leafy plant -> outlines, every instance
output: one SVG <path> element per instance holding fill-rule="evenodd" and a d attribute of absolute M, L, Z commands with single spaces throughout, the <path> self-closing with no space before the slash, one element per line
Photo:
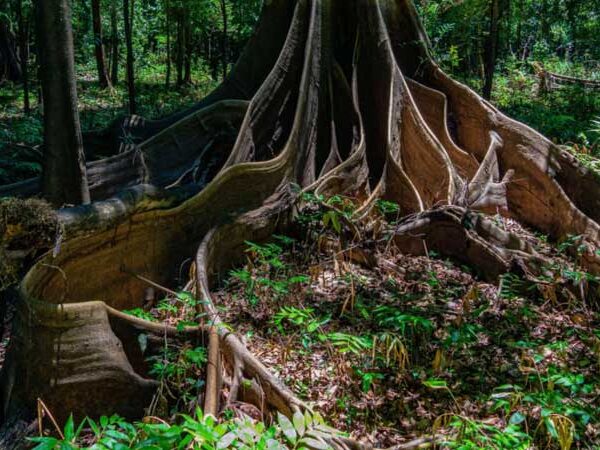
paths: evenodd
<path fill-rule="evenodd" d="M 421 334 L 429 335 L 434 329 L 433 323 L 428 319 L 418 316 L 404 313 L 403 311 L 393 307 L 383 305 L 375 308 L 373 312 L 378 325 L 385 328 L 390 328 L 398 332 L 406 338 L 410 338 L 415 337 Z"/>
<path fill-rule="evenodd" d="M 157 319 L 150 313 L 146 311 L 142 308 L 133 308 L 135 309 L 128 310 L 124 310 L 123 312 L 129 315 L 153 322 L 157 322 Z"/>
<path fill-rule="evenodd" d="M 311 336 L 325 324 L 330 320 L 330 317 L 322 318 L 317 318 L 314 314 L 314 308 L 298 308 L 291 306 L 284 306 L 273 316 L 273 322 L 282 334 L 285 333 L 284 323 L 291 323 L 299 328 L 303 336 L 303 343 L 306 348 L 310 344 Z M 320 337 L 323 338 L 323 333 L 320 333 Z"/>
<path fill-rule="evenodd" d="M 371 339 L 361 336 L 357 336 L 345 333 L 336 332 L 334 333 L 330 333 L 326 335 L 326 339 L 330 341 L 341 353 L 351 353 L 357 355 L 363 355 L 372 348 L 373 344 Z"/>
<path fill-rule="evenodd" d="M 485 449 L 506 450 L 526 450 L 531 448 L 532 440 L 530 436 L 523 431 L 519 425 L 515 424 L 510 424 L 504 428 L 500 428 L 495 426 L 461 416 L 455 415 L 449 415 L 440 417 L 436 422 L 435 427 L 439 428 L 447 422 L 448 428 L 454 432 L 452 438 L 444 440 L 442 444 L 443 448 L 466 450 L 481 450 Z"/>
<path fill-rule="evenodd" d="M 275 423 L 268 428 L 264 423 L 254 421 L 249 418 L 239 419 L 228 419 L 219 423 L 211 416 L 205 416 L 198 408 L 194 416 L 180 415 L 174 425 L 165 422 L 153 423 L 152 418 L 145 422 L 129 422 L 118 416 L 102 417 L 98 422 L 86 417 L 76 430 L 71 417 L 65 425 L 62 439 L 47 436 L 28 438 L 35 445 L 34 450 L 106 450 L 110 449 L 119 450 L 130 449 L 137 450 L 210 449 L 219 450 L 228 448 L 241 449 L 269 450 L 300 449 L 326 450 L 331 448 L 327 441 L 339 435 L 336 431 L 326 425 L 320 415 L 296 412 L 291 420 L 279 413 Z M 80 440 L 83 430 L 88 427 L 93 434 L 93 445 L 86 447 Z"/>

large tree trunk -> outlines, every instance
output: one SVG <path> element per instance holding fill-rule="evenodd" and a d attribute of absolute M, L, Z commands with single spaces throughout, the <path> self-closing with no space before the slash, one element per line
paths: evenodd
<path fill-rule="evenodd" d="M 236 334 L 220 323 L 217 305 L 212 304 L 211 289 L 222 273 L 243 256 L 244 241 L 266 239 L 276 228 L 285 229 L 300 188 L 325 195 L 352 193 L 365 200 L 353 218 L 360 221 L 381 198 L 399 203 L 403 217 L 395 239 L 399 250 L 422 252 L 424 240 L 428 248 L 478 267 L 485 279 L 496 279 L 517 264 L 534 270 L 539 259 L 531 246 L 497 227 L 481 213 L 499 211 L 556 239 L 572 234 L 585 236 L 584 259 L 591 271 L 599 271 L 595 250 L 600 241 L 600 181 L 570 155 L 528 127 L 511 120 L 471 90 L 448 77 L 430 58 L 423 31 L 410 0 L 276 0 L 266 3 L 261 22 L 234 69 L 220 87 L 191 110 L 156 123 L 134 118 L 120 124 L 131 134 L 150 138 L 122 154 L 95 165 L 94 197 L 102 199 L 125 186 L 129 188 L 113 197 L 84 208 L 60 210 L 57 215 L 65 237 L 57 254 L 48 253 L 35 264 L 22 282 L 20 310 L 1 385 L 7 417 L 43 398 L 56 416 L 113 413 L 139 417 L 156 387 L 141 356 L 138 336 L 145 333 L 150 341 L 175 334 L 175 330 L 128 316 L 118 311 L 142 306 L 147 285 L 137 274 L 171 287 L 184 260 L 195 259 L 194 289 L 210 319 L 187 331 L 210 341 L 210 362 L 221 358 L 232 381 L 228 401 L 242 398 L 287 414 L 307 407 L 247 350 Z M 219 364 L 208 371 L 205 412 L 217 414 L 220 408 Z M 358 443 L 331 442 L 337 448 L 362 448 Z"/>
<path fill-rule="evenodd" d="M 89 203 L 90 197 L 87 180 L 82 138 L 78 110 L 78 103 L 75 77 L 70 5 L 69 0 L 48 0 L 37 4 L 38 41 L 40 56 L 41 76 L 44 104 L 44 151 L 42 185 L 44 196 L 54 205 Z"/>
<path fill-rule="evenodd" d="M 102 20 L 100 0 L 92 0 L 91 3 L 93 25 L 95 52 L 96 63 L 97 67 L 99 84 L 101 88 L 105 88 L 110 87 L 110 81 L 106 64 L 103 35 L 102 26 Z"/>
<path fill-rule="evenodd" d="M 133 4 L 134 0 L 123 0 L 123 10 L 124 28 L 126 44 L 127 58 L 126 70 L 127 74 L 128 100 L 128 110 L 131 115 L 136 114 L 136 98 L 135 87 L 134 64 L 134 59 L 132 37 Z"/>

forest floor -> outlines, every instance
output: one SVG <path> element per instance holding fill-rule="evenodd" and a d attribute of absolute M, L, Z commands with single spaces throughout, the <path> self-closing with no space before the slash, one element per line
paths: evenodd
<path fill-rule="evenodd" d="M 429 251 L 428 256 L 407 256 L 394 251 L 393 240 L 395 205 L 382 201 L 357 240 L 348 238 L 343 223 L 355 207 L 351 198 L 317 199 L 309 194 L 289 236 L 274 235 L 270 243 L 248 243 L 247 263 L 232 270 L 212 297 L 227 325 L 242 337 L 248 348 L 302 399 L 323 415 L 328 424 L 381 449 L 429 435 L 448 448 L 476 449 L 561 448 L 596 448 L 600 443 L 600 315 L 598 311 L 598 279 L 582 271 L 567 253 L 578 245 L 576 237 L 554 246 L 544 236 L 528 232 L 512 220 L 496 217 L 496 223 L 526 239 L 554 262 L 544 278 L 530 280 L 508 273 L 496 285 L 480 281 L 476 268 L 462 267 Z M 192 296 L 164 299 L 151 309 L 128 311 L 149 320 L 180 324 L 190 320 L 188 313 L 194 309 Z M 183 376 L 179 385 L 174 376 L 158 370 L 172 393 L 192 399 L 198 394 L 192 378 Z M 227 415 L 243 412 L 259 420 L 270 420 L 255 408 L 238 402 Z M 202 349 L 170 349 L 171 373 L 187 359 L 181 354 Z"/>

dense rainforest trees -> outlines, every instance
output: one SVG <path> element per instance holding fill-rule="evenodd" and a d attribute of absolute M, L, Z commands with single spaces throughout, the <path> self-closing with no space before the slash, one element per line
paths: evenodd
<path fill-rule="evenodd" d="M 550 55 L 557 55 L 572 61 L 593 62 L 598 60 L 598 0 L 562 0 L 544 3 L 527 0 L 504 1 L 472 0 L 461 2 L 437 0 L 416 2 L 432 41 L 433 49 L 441 64 L 459 71 L 468 77 L 479 76 L 481 92 L 487 94 L 493 61 L 498 59 L 505 60 L 509 56 L 519 59 L 542 59 Z M 152 0 L 140 0 L 131 11 L 133 53 L 145 56 L 134 63 L 139 67 L 155 65 L 157 60 L 164 65 L 163 77 L 171 79 L 170 66 L 174 65 L 180 75 L 178 79 L 181 86 L 192 77 L 191 72 L 207 65 L 212 76 L 222 76 L 226 66 L 236 60 L 255 20 L 261 4 L 261 0 L 207 0 L 196 2 L 185 0 L 156 1 Z M 122 2 L 111 0 L 105 2 L 95 1 L 87 3 L 74 3 L 75 48 L 77 61 L 89 60 L 90 54 L 95 54 L 98 71 L 103 64 L 108 75 L 98 74 L 98 81 L 103 86 L 109 79 L 118 82 L 119 58 L 119 41 L 126 45 Z M 9 64 L 13 80 L 20 80 L 18 35 L 23 36 L 20 25 L 17 0 L 9 0 L 3 6 L 6 10 L 2 20 L 2 43 L 0 53 L 6 78 Z M 125 71 L 127 55 L 124 50 L 121 68 Z M 30 33 L 25 38 L 31 46 L 34 36 Z M 25 10 L 29 10 L 29 0 L 22 0 Z M 142 20 L 152 15 L 152 20 Z"/>
<path fill-rule="evenodd" d="M 126 65 L 128 96 L 128 108 L 129 114 L 136 114 L 136 108 L 135 78 L 134 71 L 134 55 L 132 37 L 132 15 L 134 0 L 123 0 L 123 15 L 126 50 L 126 56 L 127 60 Z"/>
<path fill-rule="evenodd" d="M 74 65 L 74 53 L 72 36 L 70 2 L 66 0 L 50 0 L 37 3 L 37 32 L 40 58 L 41 80 L 44 102 L 44 151 L 42 181 L 42 189 L 45 197 L 54 205 L 89 203 L 90 199 L 86 173 L 82 136 L 79 118 Z"/>
<path fill-rule="evenodd" d="M 494 74 L 496 69 L 497 52 L 499 41 L 499 30 L 501 10 L 501 0 L 491 0 L 489 8 L 490 20 L 489 33 L 485 44 L 484 67 L 484 82 L 482 90 L 482 97 L 490 101 L 492 92 Z"/>
<path fill-rule="evenodd" d="M 21 75 L 21 68 L 18 56 L 17 47 L 17 41 L 9 19 L 6 15 L 0 16 L 0 82 L 5 80 L 16 81 L 20 79 Z"/>
<path fill-rule="evenodd" d="M 101 87 L 105 88 L 110 86 L 110 81 L 106 62 L 104 40 L 103 35 L 103 31 L 100 0 L 92 0 L 91 3 L 94 38 L 95 54 L 98 73 L 98 80 Z"/>
<path fill-rule="evenodd" d="M 164 340 L 188 333 L 207 348 L 206 378 L 202 396 L 192 400 L 202 404 L 205 413 L 218 417 L 224 407 L 242 399 L 262 413 L 274 410 L 289 417 L 310 412 L 310 408 L 248 349 L 237 333 L 223 322 L 213 289 L 221 274 L 244 256 L 245 241 L 263 239 L 289 227 L 298 199 L 310 192 L 335 218 L 337 231 L 359 234 L 352 222 L 367 221 L 381 201 L 396 204 L 396 219 L 389 242 L 401 253 L 425 255 L 432 251 L 478 269 L 478 277 L 496 283 L 507 273 L 546 276 L 547 261 L 530 242 L 484 214 L 500 214 L 558 241 L 577 235 L 578 260 L 589 273 L 600 272 L 600 180 L 568 152 L 526 126 L 508 118 L 472 90 L 448 76 L 434 60 L 412 0 L 275 0 L 266 2 L 261 20 L 237 63 L 220 86 L 191 108 L 154 122 L 128 117 L 102 134 L 115 155 L 88 165 L 95 175 L 91 206 L 59 210 L 56 219 L 64 235 L 59 249 L 45 254 L 31 267 L 23 282 L 13 341 L 2 374 L 2 406 L 5 420 L 34 407 L 40 397 L 58 418 L 115 412 L 139 418 L 159 387 L 144 361 L 144 352 L 158 342 L 159 356 Z M 83 166 L 78 126 L 67 0 L 47 0 L 39 12 L 45 110 L 48 153 L 56 137 L 63 137 L 63 154 L 53 156 L 55 162 L 67 154 L 66 167 Z M 140 307 L 147 301 L 149 286 L 177 295 L 171 288 L 190 261 L 189 281 L 183 283 L 192 293 L 198 315 L 189 327 L 175 328 L 126 315 L 122 311 Z M 122 0 L 131 109 L 134 102 L 132 2 Z M 330 446 L 339 450 L 372 448 L 349 438 L 324 436 Z M 347 212 L 319 199 L 349 195 L 359 203 Z M 221 2 L 223 55 L 228 54 L 229 16 L 225 0 Z M 186 23 L 178 31 L 178 59 L 187 53 Z M 85 201 L 82 172 L 72 171 L 79 201 Z M 116 149 L 125 137 L 138 143 L 119 153 Z M 498 30 L 495 24 L 489 29 L 492 47 Z M 501 18 L 492 4 L 492 22 Z M 64 167 L 50 170 L 51 174 L 64 173 Z"/>
<path fill-rule="evenodd" d="M 506 61 L 509 57 L 519 60 L 542 59 L 550 55 L 559 55 L 570 61 L 579 61 L 591 65 L 600 58 L 597 51 L 598 19 L 599 4 L 597 0 L 586 1 L 574 0 L 540 1 L 522 0 L 504 1 L 473 0 L 464 2 L 442 1 L 422 1 L 417 4 L 430 35 L 434 49 L 438 54 L 440 60 L 469 77 L 479 76 L 483 85 L 485 81 L 485 64 L 491 49 L 490 44 L 497 40 L 497 57 Z M 497 37 L 491 36 L 497 33 Z"/>
<path fill-rule="evenodd" d="M 29 81 L 29 48 L 30 26 L 30 15 L 27 10 L 24 10 L 23 4 L 23 0 L 18 0 L 16 3 L 16 16 L 18 25 L 19 45 L 19 49 L 21 68 L 21 80 L 23 87 L 23 106 L 25 114 L 30 114 Z"/>

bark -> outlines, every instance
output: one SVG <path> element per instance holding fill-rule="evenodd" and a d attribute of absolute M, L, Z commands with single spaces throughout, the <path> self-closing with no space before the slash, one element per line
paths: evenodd
<path fill-rule="evenodd" d="M 5 411 L 8 418 L 41 397 L 57 416 L 112 413 L 139 417 L 156 387 L 141 356 L 138 335 L 169 336 L 175 331 L 118 312 L 143 305 L 147 284 L 136 273 L 167 287 L 173 285 L 183 261 L 195 260 L 195 293 L 204 300 L 208 320 L 189 330 L 211 347 L 204 408 L 217 414 L 224 404 L 221 379 L 229 379 L 228 402 L 238 398 L 288 415 L 307 406 L 247 350 L 239 336 L 221 324 L 211 293 L 218 278 L 244 257 L 245 240 L 260 241 L 288 227 L 301 191 L 327 195 L 351 193 L 364 201 L 350 220 L 358 222 L 367 218 L 379 198 L 399 203 L 402 217 L 394 239 L 397 248 L 408 253 L 422 253 L 424 245 L 479 269 L 482 277 L 493 281 L 508 270 L 538 271 L 545 261 L 527 243 L 495 226 L 484 214 L 498 211 L 558 240 L 572 234 L 583 236 L 583 259 L 594 274 L 600 272 L 596 250 L 600 241 L 600 181 L 572 156 L 526 126 L 509 119 L 473 91 L 446 76 L 430 57 L 425 36 L 410 0 L 301 0 L 266 2 L 261 22 L 235 67 L 218 89 L 189 111 L 155 122 L 132 116 L 114 127 L 144 139 L 118 156 L 96 163 L 92 193 L 100 200 L 88 206 L 60 210 L 57 217 L 65 236 L 58 251 L 43 255 L 22 280 L 15 342 L 1 376 Z M 331 440 L 333 448 L 369 448 L 352 441 Z M 100 136 L 108 143 L 112 132 Z"/>
<path fill-rule="evenodd" d="M 229 49 L 228 24 L 228 20 L 227 7 L 226 0 L 220 0 L 220 4 L 222 20 L 223 25 L 222 36 L 222 68 L 223 80 L 227 77 L 229 58 L 228 59 Z"/>
<path fill-rule="evenodd" d="M 484 84 L 482 93 L 483 99 L 490 100 L 493 87 L 493 79 L 496 66 L 498 49 L 500 17 L 500 0 L 491 0 L 489 9 L 490 13 L 490 21 L 489 34 L 485 44 Z"/>
<path fill-rule="evenodd" d="M 193 48 L 193 44 L 191 32 L 191 23 L 190 18 L 186 15 L 184 22 L 184 70 L 183 83 L 188 85 L 192 83 L 191 67 L 192 61 Z"/>
<path fill-rule="evenodd" d="M 30 96 L 28 67 L 29 57 L 29 20 L 24 17 L 22 5 L 22 0 L 18 0 L 16 4 L 17 6 L 17 18 L 19 29 L 19 52 L 20 56 L 23 92 L 24 104 L 24 111 L 26 115 L 30 114 Z"/>
<path fill-rule="evenodd" d="M 131 115 L 136 114 L 136 94 L 135 87 L 134 64 L 134 59 L 132 37 L 132 16 L 134 0 L 123 0 L 123 10 L 124 28 L 126 44 L 127 60 L 126 68 L 127 76 L 128 98 L 128 110 Z"/>
<path fill-rule="evenodd" d="M 171 16 L 169 0 L 165 0 L 165 12 L 166 22 L 165 26 L 166 40 L 166 65 L 167 63 L 166 72 L 165 86 L 169 88 L 171 77 L 171 67 L 172 63 L 171 58 Z"/>
<path fill-rule="evenodd" d="M 68 0 L 48 0 L 37 4 L 38 43 L 40 50 L 41 81 L 44 101 L 44 150 L 42 184 L 43 195 L 54 205 L 89 203 L 90 198 L 87 180 L 82 138 L 77 105 L 77 92 L 75 78 L 70 8 Z"/>
<path fill-rule="evenodd" d="M 91 5 L 93 25 L 94 39 L 96 64 L 97 66 L 99 84 L 101 88 L 105 88 L 110 87 L 110 81 L 106 64 L 102 24 L 101 7 L 100 0 L 91 0 Z"/>
<path fill-rule="evenodd" d="M 0 18 L 0 82 L 7 80 L 15 82 L 20 80 L 21 76 L 21 67 L 17 51 L 16 39 L 14 34 L 10 28 L 8 23 L 4 18 Z"/>
<path fill-rule="evenodd" d="M 111 28 L 111 64 L 110 71 L 111 75 L 110 78 L 112 85 L 116 85 L 118 82 L 119 58 L 119 40 L 118 29 L 117 6 L 117 0 L 111 0 L 110 20 Z"/>
<path fill-rule="evenodd" d="M 176 83 L 179 88 L 183 83 L 184 57 L 185 48 L 184 41 L 184 28 L 183 24 L 184 18 L 183 19 L 184 12 L 178 9 L 177 23 L 176 27 L 177 31 L 177 44 L 176 42 L 177 50 L 176 65 L 177 79 Z"/>

